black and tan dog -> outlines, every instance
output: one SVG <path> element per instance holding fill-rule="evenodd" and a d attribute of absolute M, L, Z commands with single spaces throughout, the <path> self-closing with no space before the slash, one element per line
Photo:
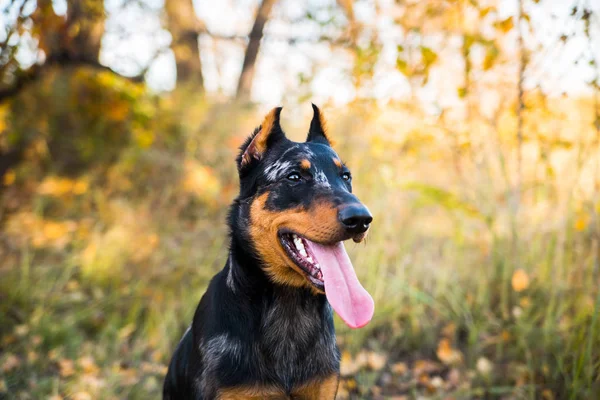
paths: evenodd
<path fill-rule="evenodd" d="M 314 114 L 306 143 L 296 143 L 287 139 L 279 124 L 280 108 L 273 109 L 241 148 L 237 162 L 240 180 L 240 194 L 231 207 L 229 218 L 230 240 L 229 257 L 225 266 L 212 280 L 197 309 L 191 326 L 183 336 L 172 358 L 164 385 L 164 399 L 334 399 L 337 392 L 340 354 L 336 344 L 332 313 L 332 307 L 351 328 L 366 326 L 373 314 L 373 300 L 358 281 L 342 242 L 349 239 L 359 242 L 364 239 L 372 219 L 368 210 L 352 193 L 352 179 L 349 171 L 332 148 L 325 129 L 323 115 L 313 104 Z"/>

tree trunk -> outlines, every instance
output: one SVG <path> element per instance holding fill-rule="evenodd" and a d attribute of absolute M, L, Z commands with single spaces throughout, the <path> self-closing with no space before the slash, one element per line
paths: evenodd
<path fill-rule="evenodd" d="M 263 36 L 265 25 L 269 18 L 271 11 L 276 0 L 263 0 L 258 9 L 255 19 L 254 24 L 249 36 L 249 41 L 246 50 L 242 69 L 238 83 L 236 98 L 240 100 L 248 100 L 250 97 L 256 62 L 260 46 L 260 42 Z"/>
<path fill-rule="evenodd" d="M 105 27 L 105 13 L 103 1 L 89 0 L 72 0 L 68 2 L 67 17 L 67 33 L 68 37 L 67 46 L 68 55 L 71 60 L 84 61 L 92 63 L 99 63 L 99 59 L 102 39 Z"/>
<path fill-rule="evenodd" d="M 86 63 L 93 65 L 99 65 L 99 59 L 102 39 L 104 32 L 105 21 L 104 2 L 94 0 L 73 0 L 68 2 L 66 19 L 54 13 L 51 0 L 38 0 L 38 6 L 32 17 L 34 24 L 34 33 L 39 42 L 39 46 L 44 52 L 48 61 Z"/>
<path fill-rule="evenodd" d="M 200 54 L 198 36 L 202 26 L 195 13 L 192 0 L 165 0 L 165 9 L 167 17 L 169 30 L 172 36 L 172 49 L 175 57 L 177 76 L 177 84 L 183 83 L 188 84 L 192 84 L 204 91 L 204 84 Z"/>

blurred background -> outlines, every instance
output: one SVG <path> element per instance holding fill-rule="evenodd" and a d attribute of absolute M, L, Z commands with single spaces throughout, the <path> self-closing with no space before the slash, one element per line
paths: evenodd
<path fill-rule="evenodd" d="M 291 138 L 302 141 L 309 128 L 312 101 L 323 109 L 339 153 L 353 170 L 357 195 L 371 208 L 376 221 L 366 244 L 347 244 L 358 275 L 377 303 L 374 320 L 365 328 L 351 332 L 335 317 L 343 362 L 339 398 L 536 399 L 600 399 L 600 3 L 595 0 L 227 0 L 0 0 L 0 399 L 159 399 L 165 367 L 209 280 L 224 264 L 227 254 L 225 216 L 238 184 L 234 159 L 237 148 L 272 106 L 284 105 L 282 124 Z"/>

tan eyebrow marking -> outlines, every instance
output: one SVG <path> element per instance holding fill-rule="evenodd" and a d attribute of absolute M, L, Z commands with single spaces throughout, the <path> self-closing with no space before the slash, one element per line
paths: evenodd
<path fill-rule="evenodd" d="M 333 160 L 334 164 L 339 168 L 342 168 L 342 164 L 340 160 L 334 157 Z"/>
<path fill-rule="evenodd" d="M 311 165 L 311 162 L 307 159 L 303 159 L 300 164 L 301 168 L 304 169 L 310 169 Z"/>

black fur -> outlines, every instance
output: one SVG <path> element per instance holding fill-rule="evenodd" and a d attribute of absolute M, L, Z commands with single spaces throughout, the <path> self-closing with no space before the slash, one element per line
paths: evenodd
<path fill-rule="evenodd" d="M 304 383 L 330 376 L 339 371 L 339 351 L 336 345 L 332 311 L 325 296 L 305 288 L 288 287 L 274 284 L 263 270 L 260 258 L 254 250 L 248 229 L 251 203 L 256 196 L 269 191 L 267 207 L 272 210 L 284 210 L 291 207 L 306 206 L 316 199 L 325 198 L 334 204 L 359 201 L 351 194 L 350 180 L 342 179 L 339 166 L 334 165 L 333 158 L 337 156 L 322 133 L 312 123 L 308 143 L 295 143 L 286 138 L 277 121 L 267 144 L 268 151 L 259 159 L 253 159 L 249 165 L 242 165 L 242 155 L 258 132 L 258 128 L 242 146 L 237 162 L 240 175 L 240 194 L 231 207 L 228 219 L 230 234 L 229 256 L 226 265 L 211 281 L 196 311 L 191 327 L 183 336 L 173 355 L 164 384 L 164 399 L 211 399 L 216 397 L 219 389 L 243 386 L 264 386 L 280 388 L 282 392 L 289 394 Z M 285 178 L 293 170 L 305 175 L 311 172 L 298 170 L 297 164 L 306 157 L 311 159 L 313 177 L 295 185 Z M 344 165 L 342 172 L 348 171 Z"/>

